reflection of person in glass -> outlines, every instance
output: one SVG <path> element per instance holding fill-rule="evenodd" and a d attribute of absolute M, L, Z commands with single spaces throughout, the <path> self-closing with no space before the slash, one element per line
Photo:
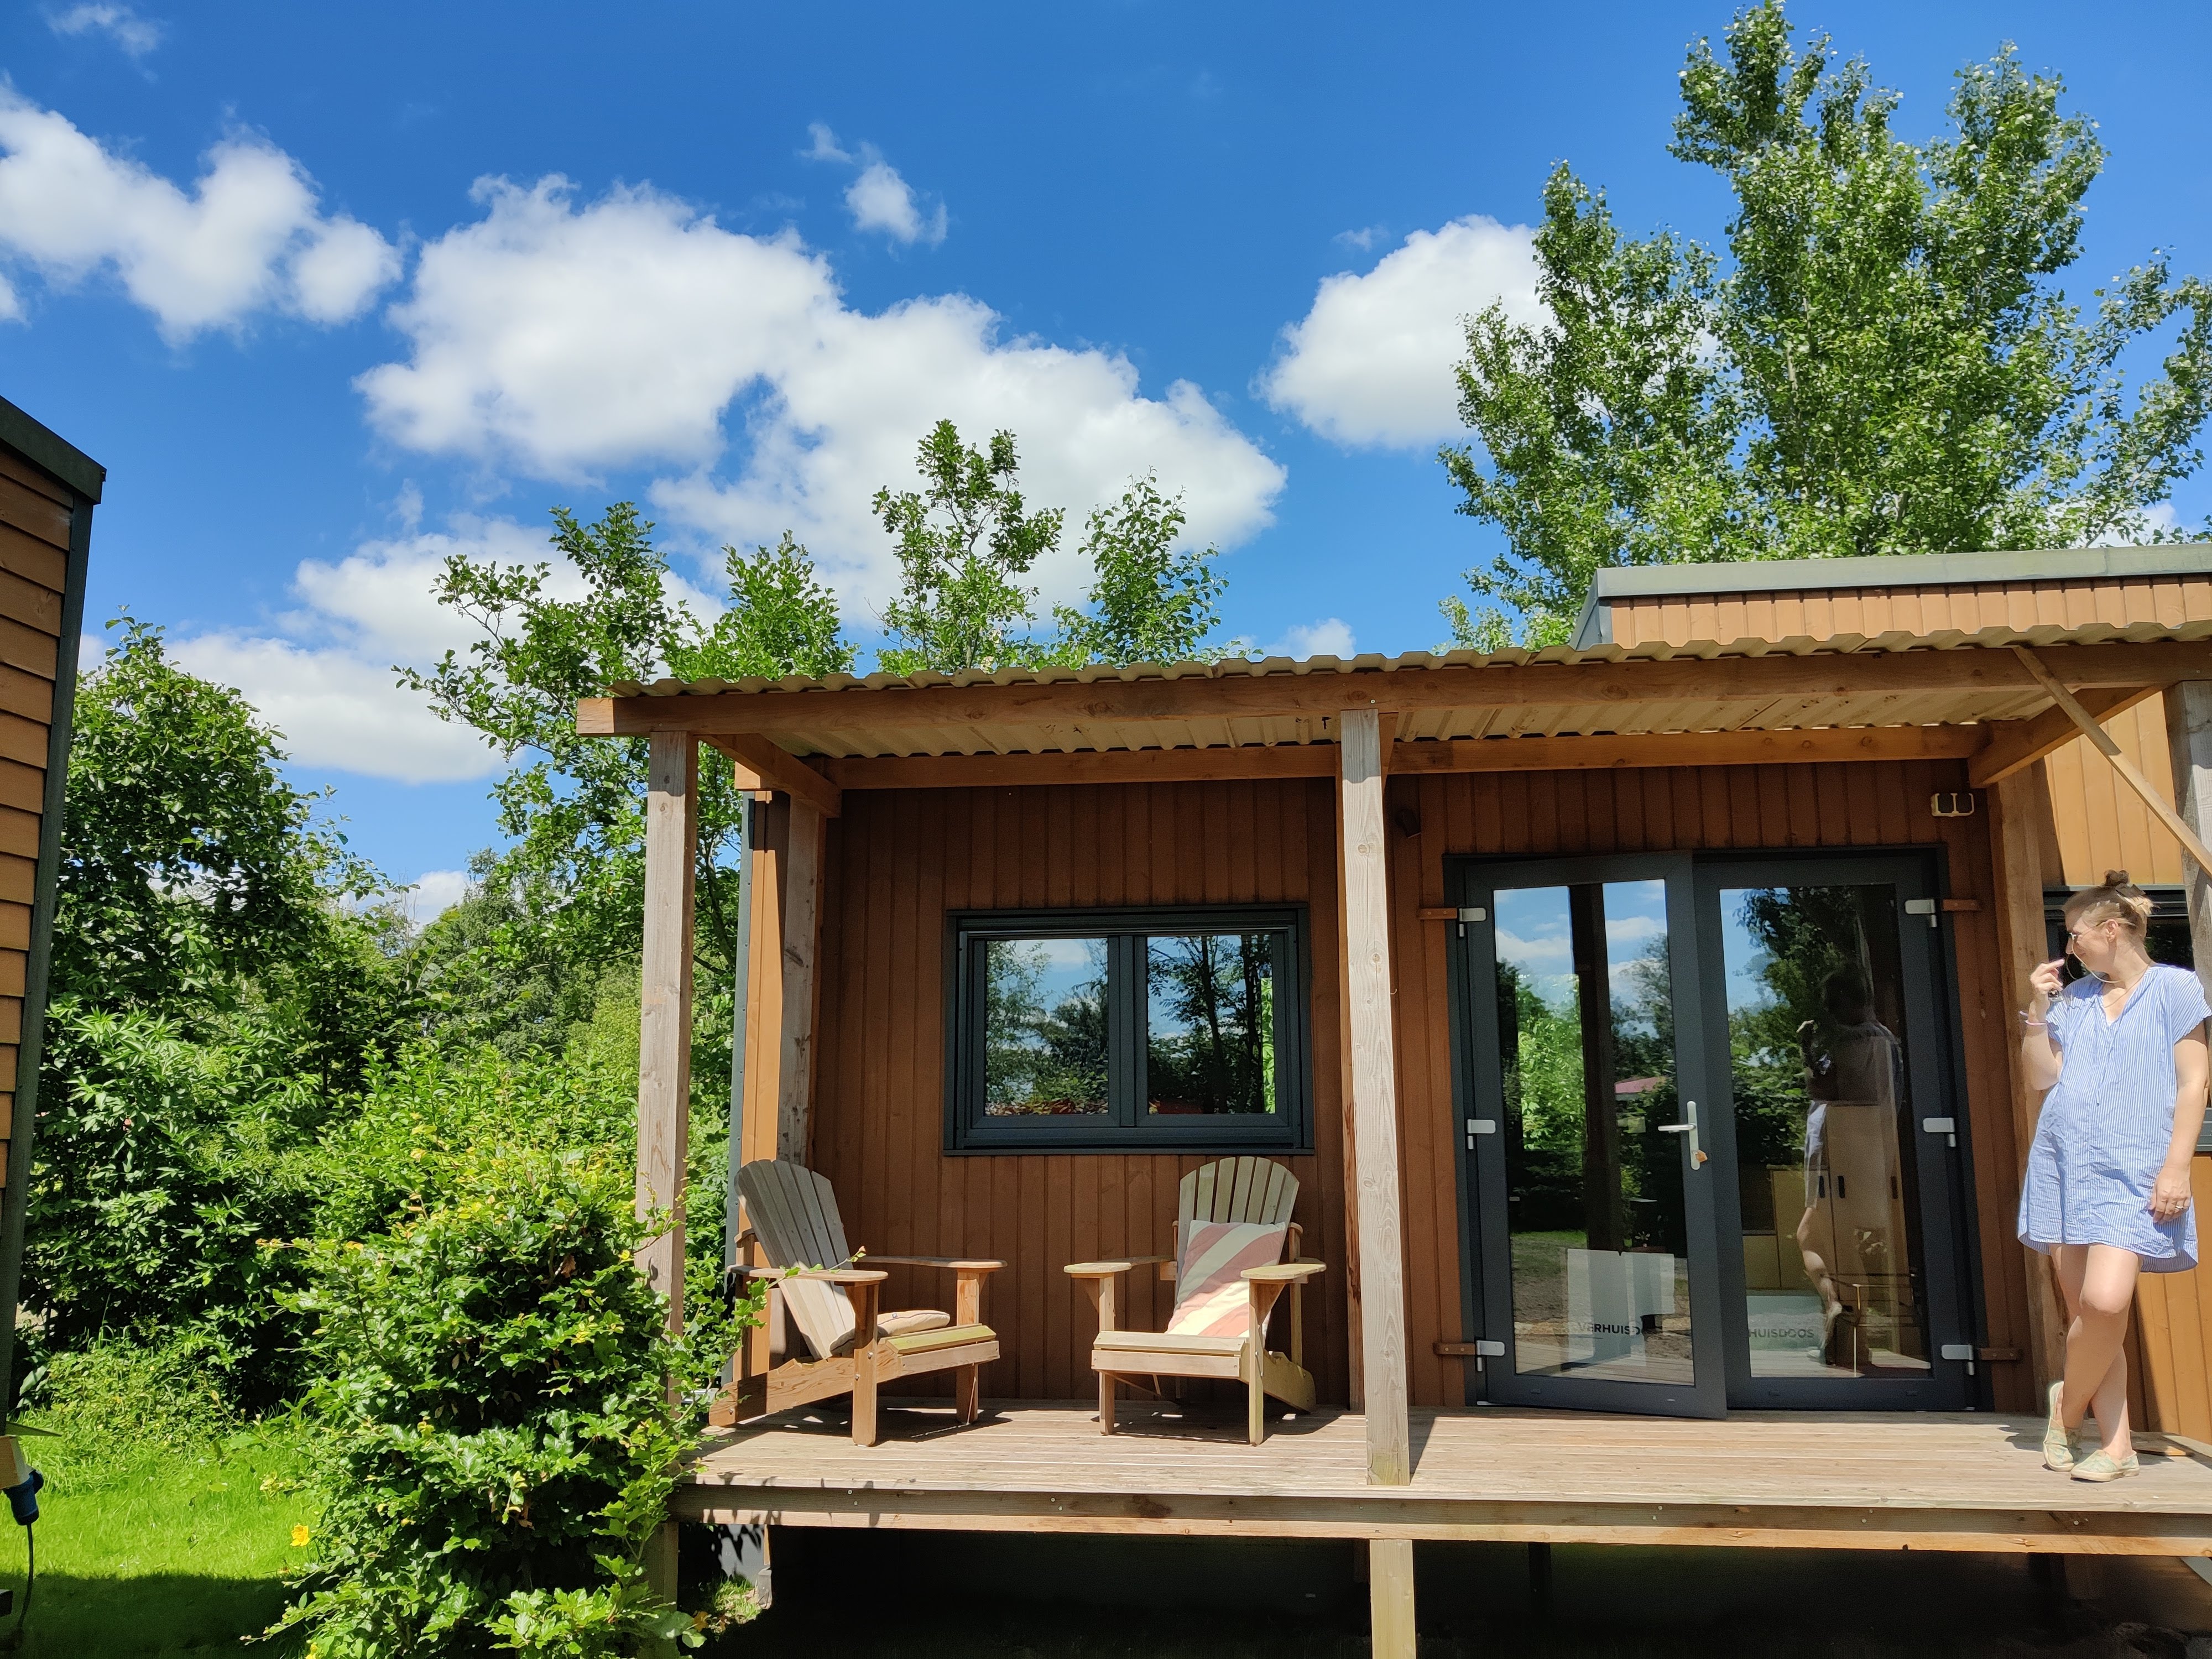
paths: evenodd
<path fill-rule="evenodd" d="M 2151 902 L 2123 872 L 2108 872 L 2102 885 L 2075 893 L 2063 907 L 2069 951 L 2087 971 L 2084 979 L 2064 985 L 2062 958 L 2041 963 L 2031 975 L 2021 1054 L 2032 1087 L 2045 1090 L 2020 1201 L 2019 1237 L 2052 1257 L 2069 1314 L 2064 1376 L 2051 1386 L 2044 1449 L 2046 1466 L 2085 1480 L 2110 1480 L 2136 1472 L 2127 1414 L 2124 1337 L 2138 1273 L 2186 1271 L 2196 1267 L 2197 1232 L 2191 1196 L 2191 1163 L 2206 1109 L 2208 1066 L 2204 1024 L 2212 1012 L 2196 974 L 2151 962 L 2144 945 Z M 2101 1443 L 2078 1456 L 2073 1435 L 2094 1410 Z"/>
<path fill-rule="evenodd" d="M 1808 1276 L 1821 1298 L 1825 1363 L 1856 1371 L 1863 1358 L 1863 1316 L 1874 1288 L 1887 1283 L 1898 1172 L 1897 1121 L 1902 1058 L 1900 1040 L 1877 1016 L 1866 975 L 1855 967 L 1832 972 L 1821 986 L 1826 1019 L 1805 1021 L 1797 1030 L 1812 1103 L 1805 1124 L 1805 1183 L 1807 1206 L 1796 1233 Z"/>

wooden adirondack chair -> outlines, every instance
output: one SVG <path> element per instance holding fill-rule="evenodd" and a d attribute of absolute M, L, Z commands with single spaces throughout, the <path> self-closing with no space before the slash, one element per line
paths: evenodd
<path fill-rule="evenodd" d="M 739 1242 L 756 1241 L 770 1265 L 744 1271 L 770 1281 L 769 1329 L 794 1326 L 812 1357 L 789 1356 L 761 1375 L 747 1375 L 742 1350 L 736 1376 L 709 1413 L 720 1427 L 825 1398 L 852 1395 L 852 1437 L 858 1446 L 876 1444 L 878 1392 L 886 1382 L 956 1369 L 955 1403 L 960 1422 L 974 1422 L 980 1408 L 979 1367 L 1000 1355 L 996 1334 L 981 1321 L 982 1282 L 1004 1262 L 966 1258 L 863 1255 L 855 1267 L 830 1182 L 796 1164 L 765 1159 L 744 1165 L 738 1176 L 748 1228 Z M 940 1267 L 955 1275 L 955 1313 L 932 1310 L 882 1312 L 878 1303 L 885 1266 Z"/>
<path fill-rule="evenodd" d="M 1069 1265 L 1065 1272 L 1082 1284 L 1100 1316 L 1091 1361 L 1098 1376 L 1101 1433 L 1113 1433 L 1117 1382 L 1148 1377 L 1156 1394 L 1162 1376 L 1242 1379 L 1248 1389 L 1248 1437 L 1256 1446 L 1265 1438 L 1265 1397 L 1271 1395 L 1300 1411 L 1310 1411 L 1316 1401 L 1313 1377 L 1303 1364 L 1303 1285 L 1306 1279 L 1326 1270 L 1324 1263 L 1299 1257 L 1303 1230 L 1291 1219 L 1298 1184 L 1287 1168 L 1268 1160 L 1241 1156 L 1206 1165 L 1183 1177 L 1178 1192 L 1178 1253 L 1193 1220 L 1286 1224 L 1285 1261 L 1244 1269 L 1239 1275 L 1247 1288 L 1243 1327 L 1231 1335 L 1139 1332 L 1118 1328 L 1116 1300 L 1120 1276 L 1140 1266 L 1159 1264 L 1161 1279 L 1177 1282 L 1179 1312 L 1201 1288 L 1182 1281 L 1188 1265 L 1176 1256 L 1148 1256 Z M 1291 1345 L 1288 1355 L 1266 1348 L 1268 1316 L 1285 1290 L 1291 1291 Z"/>

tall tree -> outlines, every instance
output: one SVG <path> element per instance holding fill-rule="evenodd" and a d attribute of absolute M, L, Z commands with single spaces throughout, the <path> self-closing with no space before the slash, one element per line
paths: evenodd
<path fill-rule="evenodd" d="M 1212 640 L 1225 581 L 1212 568 L 1218 550 L 1178 547 L 1188 521 L 1182 498 L 1162 495 L 1154 476 L 1133 480 L 1117 502 L 1092 510 L 1080 550 L 1093 573 L 1087 608 L 1054 607 L 1060 635 L 1050 653 L 1053 659 L 1071 665 L 1187 662 L 1224 648 Z"/>
<path fill-rule="evenodd" d="M 1042 650 L 1025 632 L 1033 622 L 1036 590 L 1020 582 L 1041 556 L 1057 550 L 1064 514 L 1060 508 L 1029 512 L 1018 486 L 1018 465 L 1014 435 L 1006 430 L 994 434 L 986 450 L 967 446 L 951 420 L 942 420 L 918 443 L 917 458 L 924 488 L 919 492 L 878 489 L 872 509 L 896 542 L 902 586 L 882 616 L 890 641 L 878 653 L 882 668 L 896 674 L 1006 666 L 1038 660 Z"/>
<path fill-rule="evenodd" d="M 527 567 L 450 556 L 436 591 L 439 601 L 476 623 L 483 636 L 462 653 L 448 652 L 429 673 L 395 669 L 404 684 L 428 694 L 440 717 L 474 727 L 511 763 L 493 792 L 512 850 L 483 876 L 551 896 L 501 902 L 538 927 L 551 924 L 566 933 L 566 955 L 586 965 L 626 958 L 641 918 L 647 740 L 580 738 L 575 730 L 575 703 L 618 681 L 825 674 L 849 670 L 854 653 L 842 635 L 835 598 L 817 580 L 805 550 L 786 535 L 775 549 L 725 550 L 726 608 L 706 623 L 680 599 L 647 522 L 629 502 L 617 502 L 592 524 L 556 507 L 551 543 L 568 568 L 558 576 L 550 561 Z M 698 853 L 699 951 L 703 965 L 725 973 L 735 957 L 736 878 L 731 862 L 742 802 L 727 768 L 702 768 Z"/>
<path fill-rule="evenodd" d="M 1598 568 L 1676 561 L 1917 552 L 2077 544 L 2155 536 L 2149 511 L 2201 462 L 2196 436 L 2212 407 L 2212 289 L 2154 253 L 2083 307 L 2054 280 L 2079 258 L 2083 198 L 2106 160 L 2089 120 L 2061 111 L 2062 82 L 2023 72 L 2010 49 L 1960 72 L 1948 106 L 1950 132 L 1916 145 L 1892 131 L 1898 95 L 1875 87 L 1863 61 L 1834 64 L 1824 35 L 1796 50 L 1779 0 L 1738 13 L 1718 54 L 1703 40 L 1690 49 L 1671 154 L 1721 173 L 1735 197 L 1724 258 L 1673 234 L 1624 238 L 1598 193 L 1562 165 L 1549 179 L 1536 249 L 1546 324 L 1517 325 L 1495 304 L 1468 323 L 1461 411 L 1478 441 L 1441 452 L 1466 514 L 1504 530 L 1510 551 L 1468 579 L 1478 596 L 1517 610 L 1527 639 L 1563 638 Z M 1462 641 L 1496 643 L 1504 619 L 1445 602 Z M 2164 343 L 2165 357 L 2131 393 L 2124 361 L 2131 349 Z"/>

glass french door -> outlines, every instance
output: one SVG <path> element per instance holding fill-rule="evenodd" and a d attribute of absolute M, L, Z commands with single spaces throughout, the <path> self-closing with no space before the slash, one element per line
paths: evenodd
<path fill-rule="evenodd" d="M 1463 870 L 1464 997 L 1472 1069 L 1462 1140 L 1474 1193 L 1486 1396 L 1495 1401 L 1670 1415 L 1719 1416 L 1725 1405 L 1715 1165 L 1705 1136 L 1699 968 L 1686 859 L 1617 859 L 1473 866 Z"/>
<path fill-rule="evenodd" d="M 1700 864 L 1697 874 L 1701 947 L 1716 975 L 1720 1008 L 1705 1030 L 1734 1179 L 1719 1195 L 1729 1323 L 1729 1400 L 1742 1407 L 1956 1409 L 1970 1402 L 1971 1322 L 1964 1283 L 1960 1130 L 1944 1056 L 1951 1037 L 1937 903 L 1927 860 L 1917 856 L 1829 857 Z"/>
<path fill-rule="evenodd" d="M 1971 1316 L 1963 1264 L 1961 1115 L 1950 1103 L 1951 1017 L 1931 867 L 1918 855 L 1806 855 L 1711 862 L 1678 855 L 1460 864 L 1455 974 L 1468 1315 L 1482 1359 L 1476 1389 L 1491 1401 L 1672 1415 L 1718 1415 L 1733 1407 L 1957 1409 L 1971 1401 Z"/>

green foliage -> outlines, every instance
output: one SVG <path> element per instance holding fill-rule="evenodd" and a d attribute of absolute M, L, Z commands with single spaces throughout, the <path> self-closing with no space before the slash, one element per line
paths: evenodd
<path fill-rule="evenodd" d="M 1202 659 L 1224 649 L 1212 640 L 1225 581 L 1211 566 L 1218 550 L 1176 549 L 1188 520 L 1181 497 L 1164 498 L 1151 475 L 1132 482 L 1117 503 L 1091 513 L 1080 552 L 1094 573 L 1086 610 L 1055 607 L 1060 637 L 1049 653 L 1053 660 L 1073 665 L 1089 664 L 1170 663 Z"/>
<path fill-rule="evenodd" d="M 122 638 L 80 684 L 76 707 L 52 969 L 54 994 L 105 1007 L 220 1007 L 234 1004 L 244 985 L 276 969 L 313 962 L 328 953 L 337 902 L 375 894 L 383 885 L 373 869 L 345 853 L 342 836 L 313 820 L 317 795 L 294 791 L 281 780 L 279 741 L 240 693 L 186 674 L 167 658 L 161 629 L 124 617 Z"/>
<path fill-rule="evenodd" d="M 647 522 L 629 502 L 617 502 L 591 525 L 557 507 L 552 541 L 568 570 L 449 557 L 436 592 L 439 601 L 477 625 L 483 635 L 464 653 L 448 652 L 428 674 L 398 668 L 401 684 L 427 694 L 440 716 L 479 731 L 511 765 L 494 790 L 501 830 L 515 845 L 478 878 L 491 902 L 436 942 L 489 952 L 472 970 L 489 981 L 561 977 L 577 966 L 591 971 L 629 956 L 641 924 L 646 738 L 583 738 L 576 732 L 576 703 L 620 681 L 827 674 L 850 669 L 854 653 L 842 637 L 835 598 L 817 581 L 806 551 L 789 538 L 749 556 L 726 549 L 727 607 L 709 626 L 683 603 Z M 728 768 L 705 767 L 701 773 L 697 884 L 701 964 L 725 977 L 735 955 L 736 876 L 729 865 L 743 804 Z"/>
<path fill-rule="evenodd" d="M 2061 82 L 2022 72 L 2010 51 L 1960 72 L 1948 106 L 1950 133 L 1915 145 L 1892 131 L 1897 94 L 1875 88 L 1863 62 L 1833 65 L 1823 36 L 1797 53 L 1781 4 L 1738 13 L 1720 55 L 1699 40 L 1683 70 L 1673 155 L 1721 173 L 1735 197 L 1725 259 L 1671 233 L 1626 239 L 1597 193 L 1562 165 L 1548 181 L 1536 248 L 1547 325 L 1516 325 L 1495 304 L 1469 323 L 1461 410 L 1479 443 L 1441 452 L 1466 514 L 1504 530 L 1510 552 L 1468 578 L 1477 593 L 1517 609 L 1533 644 L 1565 637 L 1596 569 L 1673 561 L 1903 553 L 2071 544 L 2151 535 L 2147 512 L 2200 464 L 2195 438 L 2212 406 L 2212 289 L 2154 254 L 2083 308 L 2053 280 L 2078 258 L 2083 198 L 2106 158 L 2088 120 L 2060 112 Z M 2124 358 L 2163 338 L 2167 355 L 2130 397 Z M 1462 605 L 1446 609 L 1459 642 L 1475 645 L 1484 620 Z"/>
<path fill-rule="evenodd" d="M 81 1352 L 56 1353 L 41 1381 L 41 1426 L 52 1429 L 79 1455 L 95 1455 L 143 1447 L 200 1448 L 217 1442 L 239 1426 L 230 1400 L 228 1370 L 233 1357 L 205 1333 L 193 1331 L 149 1346 L 118 1340 L 98 1342 Z"/>
<path fill-rule="evenodd" d="M 1014 435 L 1004 430 L 992 434 L 987 451 L 969 447 L 951 420 L 942 420 L 916 447 L 923 491 L 878 490 L 872 509 L 896 542 L 902 585 L 882 617 L 891 641 L 878 654 L 883 669 L 898 674 L 1020 665 L 1037 659 L 1039 649 L 1024 633 L 1032 622 L 1035 590 L 1019 583 L 1038 558 L 1057 549 L 1064 516 L 1060 508 L 1029 512 L 1016 484 L 1018 467 Z"/>
<path fill-rule="evenodd" d="M 258 1243 L 303 1227 L 313 1201 L 298 1156 L 319 1103 L 311 1080 L 266 1072 L 249 1041 L 191 1041 L 173 1022 L 148 1013 L 100 1012 L 69 1002 L 52 1010 L 46 1024 L 46 1097 L 27 1212 L 23 1304 L 43 1316 L 38 1340 L 50 1351 L 84 1350 L 100 1337 L 154 1345 L 164 1331 L 196 1334 L 212 1373 L 234 1381 L 255 1403 L 268 1404 L 289 1378 L 275 1295 L 283 1276 Z"/>
<path fill-rule="evenodd" d="M 310 1286 L 295 1301 L 314 1323 L 306 1343 L 321 1374 L 309 1405 L 323 1431 L 313 1455 L 313 1486 L 322 1504 L 311 1561 L 280 1629 L 308 1631 L 320 1659 L 392 1655 L 609 1655 L 634 1652 L 641 1640 L 687 1636 L 691 1622 L 649 1596 L 640 1560 L 675 1485 L 677 1462 L 702 1419 L 699 1405 L 737 1328 L 707 1301 L 689 1310 L 690 1334 L 679 1341 L 665 1334 L 665 1310 L 630 1260 L 651 1225 L 634 1219 L 630 1173 L 619 1160 L 526 1148 L 428 1154 L 418 1162 L 437 1167 L 422 1212 L 380 1237 L 321 1239 L 309 1249 Z"/>

